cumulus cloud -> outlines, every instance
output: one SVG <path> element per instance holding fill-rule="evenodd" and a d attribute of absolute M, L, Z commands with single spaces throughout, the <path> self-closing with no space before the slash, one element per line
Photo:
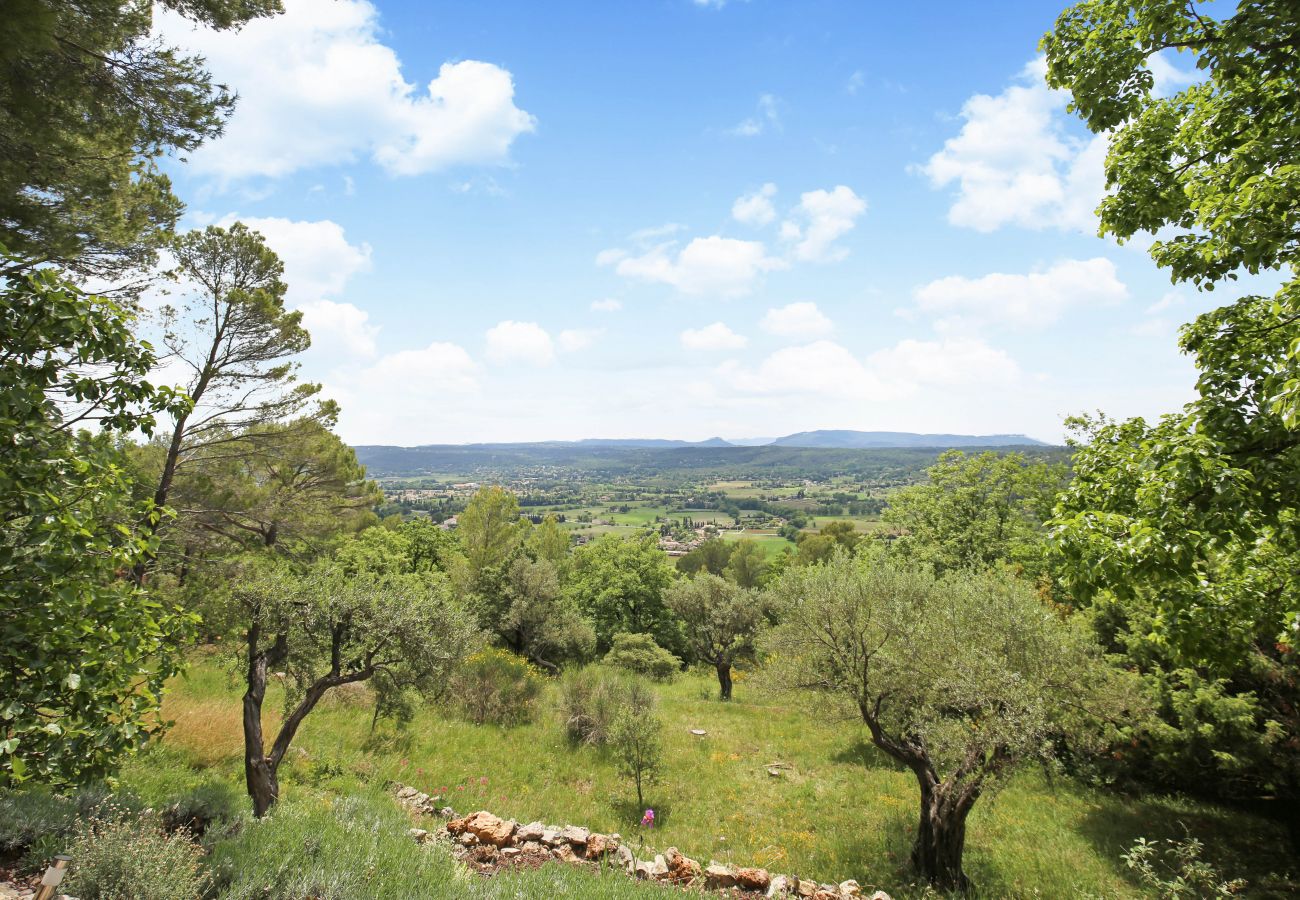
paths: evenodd
<path fill-rule="evenodd" d="M 1003 351 L 974 338 L 950 338 L 938 341 L 903 340 L 893 347 L 871 354 L 868 361 L 871 368 L 894 382 L 906 385 L 932 385 L 957 388 L 977 386 L 1007 386 L 1020 380 L 1020 369 L 1016 362 Z"/>
<path fill-rule="evenodd" d="M 687 329 L 681 332 L 680 340 L 683 347 L 693 350 L 710 351 L 740 349 L 748 343 L 747 338 L 734 332 L 724 323 L 719 321 L 698 329 Z"/>
<path fill-rule="evenodd" d="M 623 305 L 621 301 L 615 298 L 606 298 L 594 301 L 590 305 L 590 310 L 598 312 L 616 312 L 621 310 Z"/>
<path fill-rule="evenodd" d="M 1078 137 L 1067 132 L 1066 95 L 1048 88 L 1044 80 L 1045 62 L 1041 57 L 1027 64 L 1014 83 L 997 96 L 977 94 L 967 100 L 960 113 L 964 122 L 960 131 L 919 169 L 936 189 L 955 187 L 956 192 L 947 217 L 950 223 L 988 233 L 1009 224 L 1036 229 L 1054 228 L 1092 232 L 1097 228 L 1094 210 L 1105 193 L 1103 165 L 1108 143 L 1107 136 Z"/>
<path fill-rule="evenodd" d="M 330 356 L 336 355 L 330 351 L 340 351 L 345 356 L 365 358 L 374 356 L 379 328 L 369 323 L 369 314 L 351 303 L 321 299 L 300 304 L 297 308 L 303 313 L 303 325 L 312 336 L 312 349 Z"/>
<path fill-rule="evenodd" d="M 834 327 L 830 319 L 823 314 L 814 302 L 804 301 L 789 304 L 783 307 L 768 309 L 759 326 L 768 333 L 783 337 L 803 338 L 823 336 L 833 331 Z"/>
<path fill-rule="evenodd" d="M 1040 328 L 1058 321 L 1067 310 L 1075 306 L 1114 303 L 1124 299 L 1128 292 L 1110 260 L 1099 257 L 1087 260 L 1063 260 L 1043 271 L 1024 274 L 992 273 L 979 278 L 951 276 L 932 281 L 915 289 L 914 298 L 918 309 L 936 319 L 936 326 L 942 331 L 972 329 L 991 324 L 1022 328 Z"/>
<path fill-rule="evenodd" d="M 721 382 L 738 392 L 768 395 L 808 395 L 860 400 L 880 400 L 911 394 L 925 387 L 940 387 L 956 391 L 993 386 L 1005 387 L 1020 381 L 1020 367 L 1004 352 L 973 338 L 955 338 L 938 341 L 903 340 L 894 346 L 872 353 L 864 361 L 836 342 L 825 340 L 779 349 L 751 368 L 731 359 L 717 369 Z"/>
<path fill-rule="evenodd" d="M 551 364 L 555 356 L 554 344 L 548 332 L 536 323 L 504 320 L 486 331 L 486 355 L 490 361 L 500 364 L 524 363 L 532 365 L 543 366 Z"/>
<path fill-rule="evenodd" d="M 714 235 L 695 239 L 678 251 L 676 242 L 661 244 L 639 256 L 633 256 L 622 250 L 603 252 L 597 259 L 598 264 L 613 265 L 619 275 L 638 280 L 667 284 L 686 294 L 715 294 L 726 297 L 740 296 L 749 293 L 763 274 L 787 267 L 783 260 L 770 256 L 762 242 L 737 240 Z"/>
<path fill-rule="evenodd" d="M 604 329 L 565 329 L 560 332 L 557 341 L 561 352 L 573 352 L 588 348 L 604 333 Z"/>
<path fill-rule="evenodd" d="M 739 137 L 756 137 L 769 130 L 776 131 L 781 131 L 780 102 L 773 94 L 761 94 L 757 103 L 757 114 L 747 118 L 728 130 L 729 135 Z"/>
<path fill-rule="evenodd" d="M 378 10 L 366 0 L 286 0 L 283 15 L 252 21 L 237 32 L 202 29 L 167 9 L 155 11 L 155 32 L 168 42 L 204 56 L 216 82 L 232 85 L 241 98 L 223 136 L 194 152 L 191 167 L 227 181 L 255 176 L 278 177 L 306 168 L 347 163 L 366 156 L 394 175 L 414 175 L 458 165 L 503 163 L 515 138 L 535 129 L 535 118 L 515 105 L 512 74 L 495 64 L 473 60 L 443 63 L 436 77 L 422 88 L 405 80 L 397 53 L 382 41 Z"/>
<path fill-rule="evenodd" d="M 776 212 L 771 201 L 777 190 L 776 184 L 766 182 L 759 190 L 742 196 L 733 203 L 732 210 L 732 215 L 735 220 L 744 224 L 759 226 L 768 224 L 776 218 Z"/>
<path fill-rule="evenodd" d="M 287 305 L 303 312 L 305 326 L 312 336 L 312 355 L 319 358 L 362 357 L 374 356 L 379 328 L 369 323 L 369 314 L 350 303 L 326 299 L 341 293 L 354 275 L 370 268 L 372 248 L 367 243 L 354 244 L 348 241 L 342 226 L 330 220 L 298 221 L 276 217 L 241 217 L 231 213 L 217 221 L 217 225 L 227 228 L 238 220 L 262 235 L 284 264 Z"/>
<path fill-rule="evenodd" d="M 737 391 L 759 394 L 812 394 L 861 399 L 880 394 L 884 388 L 883 382 L 846 348 L 834 342 L 823 340 L 804 345 L 782 348 L 767 356 L 756 366 L 746 366 L 734 360 L 727 361 L 718 368 L 718 375 L 726 385 Z"/>
<path fill-rule="evenodd" d="M 799 204 L 782 224 L 781 230 L 782 238 L 793 243 L 792 253 L 797 260 L 819 262 L 837 261 L 847 256 L 848 250 L 834 242 L 851 230 L 860 216 L 866 211 L 867 203 L 847 186 L 840 185 L 829 191 L 817 190 L 802 193 Z"/>
<path fill-rule="evenodd" d="M 357 374 L 356 381 L 361 399 L 373 391 L 386 392 L 399 391 L 427 396 L 445 392 L 459 394 L 474 393 L 478 388 L 478 367 L 462 347 L 451 342 L 433 342 L 423 349 L 405 350 L 386 355 Z"/>

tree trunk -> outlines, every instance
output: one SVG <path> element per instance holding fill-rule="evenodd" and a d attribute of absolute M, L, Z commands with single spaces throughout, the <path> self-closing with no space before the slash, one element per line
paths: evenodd
<path fill-rule="evenodd" d="M 971 886 L 962 869 L 966 820 L 973 802 L 973 797 L 967 797 L 967 792 L 949 782 L 935 785 L 928 784 L 923 780 L 921 784 L 920 814 L 917 833 L 912 851 L 912 863 L 915 870 L 933 886 L 942 891 L 968 892 Z"/>
<path fill-rule="evenodd" d="M 720 687 L 720 699 L 724 701 L 729 701 L 732 697 L 732 686 L 731 667 L 730 663 L 718 661 L 715 666 Z"/>
<path fill-rule="evenodd" d="M 266 757 L 261 717 L 269 666 L 272 660 L 278 663 L 287 652 L 287 643 L 283 635 L 278 636 L 273 646 L 268 651 L 259 647 L 261 628 L 255 625 L 247 633 L 248 665 L 246 676 L 246 691 L 243 697 L 243 725 L 245 752 L 245 771 L 247 791 L 253 802 L 255 816 L 262 817 L 278 799 L 277 761 Z"/>

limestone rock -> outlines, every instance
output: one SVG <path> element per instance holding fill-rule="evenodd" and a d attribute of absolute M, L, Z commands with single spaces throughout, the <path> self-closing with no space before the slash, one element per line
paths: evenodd
<path fill-rule="evenodd" d="M 679 883 L 688 883 L 701 876 L 702 868 L 698 862 L 682 854 L 674 847 L 670 847 L 665 852 L 664 856 L 668 869 L 668 880 Z"/>
<path fill-rule="evenodd" d="M 813 896 L 814 900 L 838 900 L 842 897 L 836 885 L 819 885 Z"/>
<path fill-rule="evenodd" d="M 564 827 L 560 833 L 560 838 L 572 846 L 579 847 L 585 847 L 590 835 L 588 829 L 577 826 L 568 825 Z"/>
<path fill-rule="evenodd" d="M 397 792 L 396 796 L 400 800 L 409 800 L 419 793 L 415 788 L 408 786 L 402 786 Z"/>
<path fill-rule="evenodd" d="M 447 822 L 446 827 L 447 832 L 453 836 L 460 836 L 466 829 L 466 819 L 461 819 L 453 818 Z"/>
<path fill-rule="evenodd" d="M 418 843 L 426 843 L 432 839 L 430 832 L 424 829 L 416 828 L 411 828 L 408 832 L 411 837 Z"/>
<path fill-rule="evenodd" d="M 517 825 L 513 820 L 503 820 L 484 810 L 472 814 L 464 820 L 464 830 L 473 833 L 481 842 L 491 844 L 499 847 L 510 844 Z"/>
<path fill-rule="evenodd" d="M 564 863 L 573 864 L 580 862 L 579 858 L 568 844 L 562 844 L 552 849 L 551 853 L 554 858 Z"/>
<path fill-rule="evenodd" d="M 631 849 L 620 844 L 614 852 L 617 863 L 621 867 L 630 875 L 634 875 L 636 862 L 635 857 Z"/>
<path fill-rule="evenodd" d="M 479 843 L 477 836 L 471 832 L 467 831 L 461 833 L 458 840 L 463 846 L 473 846 Z"/>
<path fill-rule="evenodd" d="M 505 847 L 500 852 L 501 857 L 505 859 L 509 859 L 520 856 L 523 851 L 516 847 Z"/>
<path fill-rule="evenodd" d="M 856 898 L 861 896 L 861 889 L 859 883 L 851 879 L 839 883 L 839 891 L 842 896 L 846 898 Z"/>
<path fill-rule="evenodd" d="M 546 829 L 543 823 L 535 821 L 530 823 L 520 825 L 516 832 L 515 839 L 522 842 L 527 841 L 541 842 Z"/>
<path fill-rule="evenodd" d="M 590 860 L 596 860 L 616 850 L 619 846 L 619 840 L 613 836 L 593 832 L 588 837 L 586 844 L 586 858 Z"/>
<path fill-rule="evenodd" d="M 817 890 L 817 886 L 815 882 L 802 879 L 798 881 L 796 895 L 802 898 L 813 898 Z"/>
<path fill-rule="evenodd" d="M 869 900 L 893 900 L 886 892 L 882 891 L 876 891 Z"/>
<path fill-rule="evenodd" d="M 520 842 L 519 846 L 523 852 L 532 853 L 540 852 L 544 849 L 543 845 L 537 841 L 530 840 Z"/>
<path fill-rule="evenodd" d="M 767 870 L 760 868 L 736 868 L 735 875 L 738 886 L 744 889 L 754 891 L 763 891 L 767 889 L 771 880 Z"/>
<path fill-rule="evenodd" d="M 562 842 L 559 829 L 548 828 L 543 831 L 541 839 L 541 843 L 550 847 L 556 846 Z"/>
<path fill-rule="evenodd" d="M 781 898 L 796 895 L 798 881 L 790 876 L 782 875 L 777 875 L 771 878 L 765 895 L 770 898 Z"/>
<path fill-rule="evenodd" d="M 718 890 L 732 887 L 736 885 L 736 877 L 730 867 L 716 863 L 712 863 L 704 869 L 705 885 L 709 890 Z"/>
<path fill-rule="evenodd" d="M 437 810 L 437 815 L 443 818 L 450 819 L 454 819 L 456 816 L 454 809 L 449 806 L 444 806 Z"/>

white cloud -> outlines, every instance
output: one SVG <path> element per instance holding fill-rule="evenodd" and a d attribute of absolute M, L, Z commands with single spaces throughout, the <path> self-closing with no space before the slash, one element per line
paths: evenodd
<path fill-rule="evenodd" d="M 349 242 L 342 227 L 331 220 L 297 221 L 274 217 L 240 217 L 230 213 L 215 224 L 227 228 L 237 220 L 261 234 L 283 262 L 287 305 L 303 312 L 303 322 L 312 337 L 311 355 L 317 359 L 366 358 L 374 355 L 379 327 L 369 323 L 368 314 L 353 304 L 326 299 L 341 293 L 354 275 L 370 268 L 371 247 L 365 243 L 355 245 Z"/>
<path fill-rule="evenodd" d="M 681 344 L 688 349 L 706 351 L 742 349 L 748 342 L 747 338 L 734 332 L 723 322 L 719 321 L 698 329 L 687 329 L 681 332 L 680 337 Z"/>
<path fill-rule="evenodd" d="M 624 251 L 605 251 L 596 258 L 599 265 L 615 265 L 617 274 L 633 279 L 667 284 L 686 294 L 715 294 L 728 297 L 748 294 L 764 273 L 788 267 L 783 260 L 769 256 L 762 242 L 736 240 L 715 235 L 703 238 L 696 238 L 675 254 L 676 242 L 663 243 L 640 256 L 630 256 Z"/>
<path fill-rule="evenodd" d="M 288 288 L 287 299 L 291 305 L 299 305 L 342 292 L 351 276 L 370 268 L 372 249 L 368 243 L 354 245 L 348 242 L 342 226 L 330 220 L 298 221 L 277 217 L 242 217 L 232 213 L 215 222 L 219 227 L 228 228 L 237 221 L 260 233 L 284 263 L 284 278 Z"/>
<path fill-rule="evenodd" d="M 1127 296 L 1127 287 L 1118 278 L 1114 264 L 1110 260 L 1099 257 L 1088 260 L 1064 260 L 1043 271 L 1026 274 L 993 273 L 974 279 L 957 276 L 945 277 L 918 287 L 914 292 L 917 308 L 937 319 L 936 326 L 945 331 L 954 331 L 992 324 L 1023 328 L 1042 327 L 1054 323 L 1072 306 L 1118 302 Z"/>
<path fill-rule="evenodd" d="M 555 352 L 552 340 L 548 332 L 536 323 L 505 320 L 490 328 L 485 334 L 488 359 L 499 364 L 524 363 L 541 366 L 548 365 L 554 361 Z"/>
<path fill-rule="evenodd" d="M 365 155 L 394 175 L 413 175 L 454 166 L 505 162 L 513 139 L 535 129 L 535 118 L 515 105 L 513 76 L 500 66 L 475 60 L 443 63 L 437 76 L 423 89 L 404 80 L 397 52 L 382 42 L 378 10 L 366 0 L 286 0 L 283 15 L 252 21 L 240 30 L 219 32 L 196 27 L 175 12 L 155 11 L 155 32 L 165 40 L 202 55 L 216 82 L 229 84 L 241 97 L 224 135 L 192 154 L 192 168 L 228 181 L 255 176 L 278 177 L 306 168 L 347 163 Z"/>
<path fill-rule="evenodd" d="M 472 393 L 478 389 L 477 375 L 478 367 L 462 347 L 450 342 L 434 342 L 422 349 L 401 351 L 386 355 L 359 373 L 356 380 L 360 402 L 364 403 L 367 395 L 372 392 L 394 393 L 407 395 L 433 396 L 441 392 L 461 394 Z"/>
<path fill-rule="evenodd" d="M 831 341 L 821 340 L 809 344 L 779 349 L 763 359 L 757 367 L 747 367 L 732 359 L 724 363 L 718 369 L 718 376 L 730 387 L 741 392 L 760 394 L 813 394 L 862 399 L 883 393 L 884 385 L 866 366 L 844 347 Z"/>
<path fill-rule="evenodd" d="M 845 91 L 851 95 L 856 95 L 865 85 L 865 73 L 860 70 L 855 70 L 848 79 L 845 85 Z"/>
<path fill-rule="evenodd" d="M 869 366 L 883 377 L 905 385 L 934 385 L 957 388 L 984 385 L 1008 386 L 1020 380 L 1020 367 L 1004 351 L 990 347 L 982 341 L 974 338 L 950 338 L 939 341 L 920 341 L 907 338 L 891 348 L 871 354 L 868 360 Z"/>
<path fill-rule="evenodd" d="M 557 341 L 561 352 L 575 352 L 591 346 L 604 333 L 604 329 L 565 329 L 560 332 Z"/>
<path fill-rule="evenodd" d="M 312 337 L 312 350 L 334 356 L 330 351 L 342 351 L 343 355 L 364 358 L 372 357 L 376 351 L 376 339 L 379 327 L 368 323 L 368 313 L 350 303 L 321 299 L 300 304 L 297 308 L 303 313 L 303 324 Z"/>
<path fill-rule="evenodd" d="M 791 217 L 782 223 L 782 238 L 793 242 L 793 256 L 802 261 L 829 262 L 844 258 L 849 251 L 833 243 L 853 228 L 857 219 L 866 211 L 867 203 L 847 186 L 839 185 L 830 191 L 818 190 L 802 193 L 799 205 L 791 212 Z"/>
<path fill-rule="evenodd" d="M 590 305 L 590 310 L 598 312 L 616 312 L 621 310 L 623 306 L 622 302 L 615 298 L 606 298 L 594 301 Z"/>
<path fill-rule="evenodd" d="M 744 224 L 760 226 L 772 222 L 777 216 L 771 200 L 777 190 L 776 185 L 772 183 L 766 183 L 757 191 L 742 196 L 735 201 L 732 207 L 732 215 L 735 220 Z"/>
<path fill-rule="evenodd" d="M 833 331 L 834 327 L 831 321 L 820 311 L 815 303 L 807 301 L 790 303 L 784 307 L 768 309 L 760 324 L 763 330 L 774 335 L 785 337 L 805 338 L 823 336 Z"/>
<path fill-rule="evenodd" d="M 967 100 L 961 111 L 963 128 L 920 168 L 935 189 L 956 185 L 957 192 L 947 218 L 953 224 L 987 233 L 1008 224 L 1037 229 L 1054 228 L 1092 232 L 1096 230 L 1095 208 L 1105 194 L 1103 164 L 1108 142 L 1107 136 L 1075 137 L 1066 132 L 1065 93 L 1048 88 L 1044 80 L 1045 61 L 1041 57 L 1025 65 L 1017 81 L 995 97 L 978 93 Z"/>
<path fill-rule="evenodd" d="M 755 137 L 762 134 L 768 130 L 781 131 L 780 102 L 773 94 L 761 94 L 757 103 L 757 115 L 747 118 L 727 131 L 730 135 L 740 137 Z"/>

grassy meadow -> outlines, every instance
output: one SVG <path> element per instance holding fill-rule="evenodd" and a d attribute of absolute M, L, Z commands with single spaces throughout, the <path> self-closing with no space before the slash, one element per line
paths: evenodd
<path fill-rule="evenodd" d="M 733 703 L 719 703 L 712 678 L 693 674 L 658 688 L 665 746 L 664 779 L 649 789 L 646 801 L 657 813 L 654 831 L 640 832 L 634 793 L 606 751 L 569 747 L 551 697 L 544 697 L 533 723 L 517 727 L 474 726 L 438 709 L 421 710 L 406 730 L 383 724 L 371 735 L 369 698 L 364 688 L 335 694 L 307 719 L 281 772 L 284 811 L 309 803 L 326 811 L 335 800 L 397 780 L 447 797 L 458 813 L 483 808 L 517 820 L 576 824 L 623 834 L 633 847 L 676 847 L 699 859 L 751 864 L 828 881 L 852 878 L 902 897 L 922 895 L 908 888 L 907 857 L 917 798 L 914 779 L 871 748 L 859 724 L 819 721 L 797 702 L 761 694 L 741 675 Z M 1137 838 L 1198 836 L 1226 875 L 1247 877 L 1251 896 L 1287 896 L 1296 886 L 1268 874 L 1288 864 L 1288 849 L 1282 829 L 1261 818 L 1181 798 L 1134 799 L 1027 770 L 995 796 L 980 801 L 968 824 L 967 871 L 985 897 L 1144 897 L 1119 857 Z M 144 778 L 155 754 L 193 772 L 239 784 L 242 774 L 239 686 L 212 655 L 204 655 L 169 691 L 163 712 L 174 724 L 159 748 L 132 764 L 127 778 Z M 555 892 L 575 896 L 621 896 L 635 886 L 603 877 L 592 895 L 571 887 Z M 572 879 L 571 875 L 531 874 L 524 878 Z M 265 708 L 279 709 L 278 697 L 271 696 Z"/>

